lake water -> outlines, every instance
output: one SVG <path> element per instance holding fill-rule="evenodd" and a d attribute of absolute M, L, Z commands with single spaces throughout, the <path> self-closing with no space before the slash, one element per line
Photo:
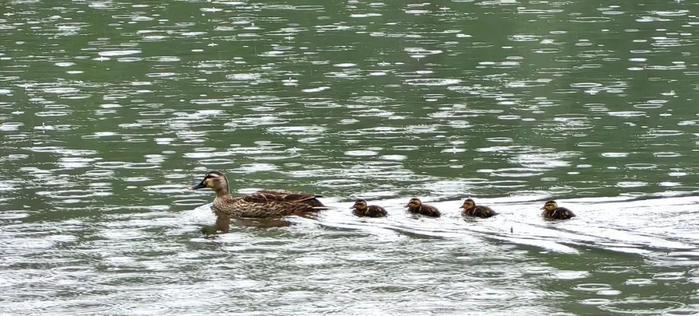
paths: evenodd
<path fill-rule="evenodd" d="M 96 314 L 125 315 L 235 313 L 250 315 L 340 314 L 344 315 L 641 314 L 690 315 L 699 313 L 699 154 L 699 70 L 698 3 L 683 0 L 599 1 L 485 1 L 463 0 L 406 3 L 346 1 L 69 1 L 7 0 L 0 17 L 0 314 Z M 330 208 L 317 218 L 288 217 L 282 221 L 235 221 L 231 233 L 204 239 L 198 229 L 215 221 L 209 207 L 213 193 L 188 191 L 209 169 L 226 171 L 237 194 L 265 188 L 319 193 Z M 457 209 L 466 196 L 501 213 L 492 219 L 463 220 Z M 414 195 L 443 210 L 441 219 L 413 218 L 402 207 Z M 359 219 L 348 209 L 357 197 L 386 207 L 390 215 L 383 219 Z M 579 215 L 570 221 L 552 222 L 541 220 L 539 208 L 550 198 Z"/>

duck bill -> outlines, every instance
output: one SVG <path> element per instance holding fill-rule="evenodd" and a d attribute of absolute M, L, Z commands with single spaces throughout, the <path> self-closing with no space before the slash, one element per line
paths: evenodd
<path fill-rule="evenodd" d="M 461 209 L 465 208 L 463 205 L 458 208 L 463 208 Z"/>
<path fill-rule="evenodd" d="M 198 184 L 191 187 L 191 190 L 195 190 L 203 188 L 207 187 L 206 186 L 203 181 Z"/>

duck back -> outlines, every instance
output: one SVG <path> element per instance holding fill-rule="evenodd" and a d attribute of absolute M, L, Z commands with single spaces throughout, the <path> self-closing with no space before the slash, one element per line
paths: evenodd
<path fill-rule="evenodd" d="M 387 216 L 387 212 L 383 207 L 375 205 L 369 205 L 366 211 L 362 211 L 355 209 L 353 210 L 353 214 L 360 217 L 383 217 Z"/>
<path fill-rule="evenodd" d="M 566 208 L 560 207 L 559 207 L 551 211 L 544 211 L 543 215 L 545 218 L 552 219 L 568 219 L 576 216 L 573 212 Z"/>
<path fill-rule="evenodd" d="M 324 205 L 317 199 L 319 195 L 281 191 L 259 191 L 243 197 L 246 202 L 256 203 L 284 202 L 305 204 L 314 207 L 323 207 Z"/>
<path fill-rule="evenodd" d="M 496 212 L 489 207 L 485 206 L 478 205 L 473 208 L 473 209 L 466 211 L 462 212 L 464 216 L 470 216 L 482 218 L 486 218 L 491 217 L 497 214 Z"/>
<path fill-rule="evenodd" d="M 430 205 L 424 204 L 423 204 L 418 208 L 408 208 L 409 213 L 420 214 L 425 216 L 434 217 L 440 217 L 441 215 L 440 211 L 435 207 Z"/>

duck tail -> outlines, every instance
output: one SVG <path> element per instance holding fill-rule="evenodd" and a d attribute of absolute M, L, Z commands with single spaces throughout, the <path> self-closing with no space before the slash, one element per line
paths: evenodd
<path fill-rule="evenodd" d="M 308 195 L 310 196 L 305 196 L 300 198 L 295 202 L 307 204 L 313 207 L 325 207 L 323 203 L 318 200 L 317 198 L 322 196 L 316 195 Z"/>

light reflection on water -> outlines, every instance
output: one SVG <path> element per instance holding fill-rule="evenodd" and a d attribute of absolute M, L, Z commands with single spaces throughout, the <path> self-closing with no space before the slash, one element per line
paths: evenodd
<path fill-rule="evenodd" d="M 688 2 L 657 1 L 627 5 L 556 2 L 472 1 L 408 4 L 346 2 L 296 5 L 229 1 L 175 1 L 167 5 L 104 1 L 77 1 L 59 7 L 36 1 L 9 1 L 0 22 L 4 40 L 0 42 L 0 232 L 2 313 L 103 314 L 228 312 L 297 314 L 436 313 L 440 314 L 547 313 L 657 313 L 690 314 L 699 308 L 697 295 L 696 168 L 696 63 L 692 62 L 696 22 Z M 290 218 L 284 223 L 236 223 L 233 233 L 213 239 L 202 238 L 198 228 L 212 223 L 208 193 L 193 194 L 185 189 L 211 168 L 227 171 L 236 191 L 245 194 L 264 187 L 319 192 L 333 208 L 316 219 Z M 537 217 L 542 200 L 556 198 L 580 215 L 570 222 L 549 223 Z M 502 213 L 491 220 L 464 220 L 457 216 L 459 201 L 468 195 Z M 440 220 L 407 217 L 400 205 L 417 195 L 445 210 Z M 354 219 L 347 208 L 356 197 L 385 205 L 392 216 L 386 219 Z"/>
<path fill-rule="evenodd" d="M 212 239 L 201 238 L 197 226 L 211 223 L 213 217 L 207 205 L 179 214 L 170 213 L 167 206 L 135 209 L 116 208 L 103 212 L 104 222 L 75 219 L 56 221 L 51 225 L 6 222 L 2 235 L 3 247 L 8 253 L 24 253 L 23 257 L 6 258 L 3 278 L 6 297 L 39 297 L 35 287 L 53 298 L 31 307 L 19 301 L 6 305 L 6 311 L 17 313 L 40 310 L 62 313 L 78 306 L 97 313 L 111 313 L 111 307 L 89 303 L 108 299 L 122 309 L 143 311 L 147 305 L 166 311 L 188 310 L 194 312 L 221 308 L 228 311 L 263 311 L 273 306 L 285 310 L 294 304 L 298 310 L 318 310 L 318 296 L 331 303 L 325 307 L 353 313 L 382 302 L 388 306 L 380 309 L 387 312 L 442 310 L 457 313 L 475 309 L 485 311 L 492 310 L 492 304 L 505 305 L 523 312 L 554 311 L 557 307 L 548 305 L 532 307 L 530 300 L 548 300 L 572 290 L 581 305 L 596 306 L 603 310 L 618 308 L 682 311 L 687 303 L 668 300 L 656 307 L 654 299 L 626 298 L 651 291 L 653 286 L 693 287 L 696 283 L 685 269 L 696 265 L 697 245 L 693 226 L 683 227 L 675 223 L 690 221 L 687 213 L 698 200 L 693 197 L 633 200 L 600 198 L 561 201 L 583 216 L 567 222 L 546 222 L 538 217 L 539 200 L 501 198 L 478 200 L 496 208 L 501 214 L 491 219 L 462 219 L 456 211 L 460 201 L 433 202 L 446 213 L 442 219 L 414 218 L 404 213 L 401 199 L 374 200 L 389 209 L 389 217 L 384 219 L 357 219 L 346 208 L 350 203 L 326 198 L 332 209 L 322 213 L 319 219 L 288 218 L 292 226 L 267 225 L 263 222 L 238 222 L 231 233 Z M 655 210 L 661 214 L 668 205 L 673 208 L 672 216 L 661 216 L 651 225 L 639 215 Z M 609 209 L 625 213 L 628 219 L 618 224 Z M 541 282 L 554 284 L 551 290 L 540 289 Z M 645 265 L 637 263 L 641 258 L 657 264 Z M 637 259 L 625 257 L 624 253 L 640 255 Z M 594 259 L 587 263 L 578 260 L 586 257 Z M 555 284 L 570 284 L 568 290 Z M 606 258 L 603 264 L 594 257 Z"/>

